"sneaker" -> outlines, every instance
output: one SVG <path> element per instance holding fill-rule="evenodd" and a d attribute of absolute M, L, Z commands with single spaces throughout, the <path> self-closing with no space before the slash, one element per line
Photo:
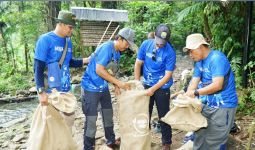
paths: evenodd
<path fill-rule="evenodd" d="M 231 127 L 230 134 L 235 134 L 239 132 L 240 132 L 240 127 L 234 122 L 233 126 Z"/>
<path fill-rule="evenodd" d="M 106 147 L 108 147 L 112 149 L 120 148 L 121 139 L 119 138 L 117 138 L 114 143 L 106 145 L 108 146 Z"/>
<path fill-rule="evenodd" d="M 159 122 L 157 121 L 153 121 L 152 124 L 154 133 L 160 133 L 161 131 L 161 127 Z"/>
<path fill-rule="evenodd" d="M 185 136 L 183 140 L 182 144 L 184 144 L 191 140 L 192 141 L 194 141 L 195 136 L 194 132 L 188 132 Z"/>

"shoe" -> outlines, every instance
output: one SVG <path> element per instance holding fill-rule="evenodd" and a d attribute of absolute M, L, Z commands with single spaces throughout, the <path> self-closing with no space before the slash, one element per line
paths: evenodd
<path fill-rule="evenodd" d="M 240 126 L 239 126 L 234 122 L 233 126 L 231 127 L 230 134 L 235 134 L 239 132 L 240 132 L 241 128 L 240 130 Z"/>
<path fill-rule="evenodd" d="M 119 138 L 117 138 L 114 143 L 110 144 L 109 144 L 106 146 L 112 149 L 119 148 L 120 148 L 121 139 Z"/>
<path fill-rule="evenodd" d="M 160 133 L 161 131 L 161 127 L 159 122 L 157 121 L 153 121 L 152 124 L 154 133 Z"/>
<path fill-rule="evenodd" d="M 171 145 L 169 144 L 165 144 L 162 146 L 162 150 L 170 150 Z"/>
<path fill-rule="evenodd" d="M 188 132 L 185 136 L 182 142 L 182 144 L 184 144 L 188 142 L 189 140 L 194 141 L 195 136 L 194 132 Z"/>

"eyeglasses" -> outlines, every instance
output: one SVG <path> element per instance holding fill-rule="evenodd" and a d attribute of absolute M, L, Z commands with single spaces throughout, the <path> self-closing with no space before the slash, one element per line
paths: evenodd
<path fill-rule="evenodd" d="M 156 61 L 156 50 L 158 49 L 154 48 L 152 52 L 152 60 L 155 61 Z"/>

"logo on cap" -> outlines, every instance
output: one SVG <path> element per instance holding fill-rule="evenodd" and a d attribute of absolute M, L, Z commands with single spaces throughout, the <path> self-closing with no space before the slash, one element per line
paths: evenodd
<path fill-rule="evenodd" d="M 165 39 L 167 35 L 167 33 L 166 32 L 162 32 L 161 34 L 161 38 L 164 38 Z"/>

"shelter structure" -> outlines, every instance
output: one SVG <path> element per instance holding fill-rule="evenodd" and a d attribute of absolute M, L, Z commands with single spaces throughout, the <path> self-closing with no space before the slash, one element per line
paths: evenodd
<path fill-rule="evenodd" d="M 120 23 L 123 22 L 127 22 L 128 20 L 128 13 L 126 10 L 106 9 L 93 8 L 77 7 L 72 7 L 71 10 L 76 16 L 76 19 L 80 21 L 80 31 L 82 38 L 82 42 L 84 46 L 98 46 L 99 44 L 109 40 L 113 38 L 118 32 Z"/>

